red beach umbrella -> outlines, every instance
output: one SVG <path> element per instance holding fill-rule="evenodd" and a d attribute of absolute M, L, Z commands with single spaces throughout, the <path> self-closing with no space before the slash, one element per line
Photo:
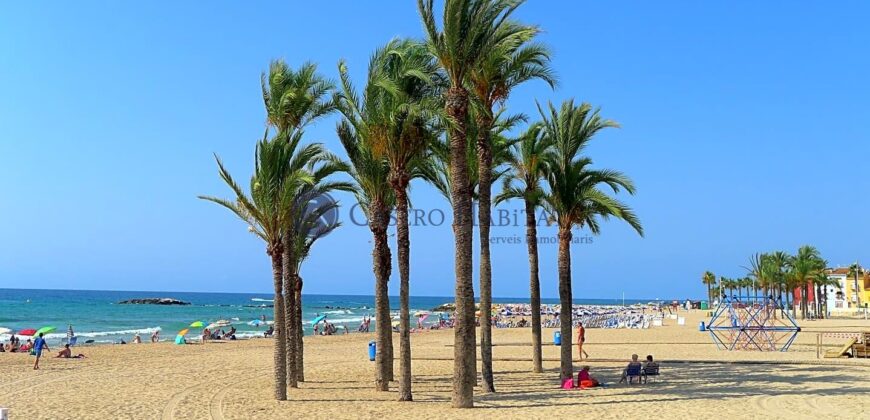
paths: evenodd
<path fill-rule="evenodd" d="M 28 329 L 20 330 L 18 334 L 22 336 L 32 336 L 36 334 L 36 329 L 31 329 L 33 328 Z"/>

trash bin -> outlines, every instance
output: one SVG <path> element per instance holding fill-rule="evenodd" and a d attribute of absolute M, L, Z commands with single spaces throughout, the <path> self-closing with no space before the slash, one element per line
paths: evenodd
<path fill-rule="evenodd" d="M 703 321 L 701 321 L 699 325 L 699 331 L 705 331 L 705 322 Z"/>
<path fill-rule="evenodd" d="M 705 310 L 709 309 L 709 305 L 707 301 L 702 301 L 700 304 L 700 308 L 701 310 Z"/>
<path fill-rule="evenodd" d="M 554 345 L 559 346 L 561 345 L 561 333 L 560 331 L 556 331 L 555 333 L 554 331 L 554 336 L 553 341 L 554 339 Z"/>
<path fill-rule="evenodd" d="M 376 341 L 370 341 L 368 345 L 368 353 L 370 361 L 374 361 L 376 357 Z"/>

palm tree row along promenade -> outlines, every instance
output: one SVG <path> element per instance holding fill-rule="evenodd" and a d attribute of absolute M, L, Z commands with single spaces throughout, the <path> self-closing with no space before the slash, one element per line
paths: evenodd
<path fill-rule="evenodd" d="M 829 277 L 826 269 L 827 261 L 822 258 L 820 252 L 813 246 L 806 245 L 799 248 L 795 256 L 783 251 L 753 254 L 750 258 L 748 266 L 743 267 L 747 273 L 745 277 L 733 278 L 722 276 L 718 278 L 712 271 L 706 271 L 702 276 L 702 283 L 707 287 L 708 299 L 712 302 L 723 296 L 770 296 L 782 302 L 783 308 L 790 311 L 792 316 L 796 316 L 799 310 L 801 320 L 811 315 L 823 319 L 827 314 L 826 290 L 829 286 L 842 287 L 838 281 Z M 855 273 L 860 269 L 856 264 L 850 267 L 849 278 L 855 278 Z M 799 308 L 795 308 L 795 299 L 799 304 Z"/>
<path fill-rule="evenodd" d="M 273 267 L 275 331 L 275 398 L 286 401 L 289 389 L 304 381 L 301 266 L 318 240 L 340 225 L 319 223 L 321 216 L 335 209 L 336 203 L 313 204 L 313 198 L 334 191 L 352 192 L 365 214 L 373 237 L 372 264 L 374 283 L 377 346 L 375 388 L 387 392 L 395 374 L 387 283 L 391 275 L 392 252 L 387 239 L 391 212 L 395 212 L 400 295 L 399 356 L 398 388 L 400 401 L 412 401 L 409 295 L 410 283 L 409 183 L 415 178 L 428 182 L 443 194 L 453 211 L 455 289 L 454 358 L 452 406 L 472 407 L 477 375 L 477 343 L 472 261 L 474 225 L 472 203 L 477 200 L 480 243 L 479 289 L 481 314 L 492 313 L 492 285 L 489 231 L 492 205 L 511 199 L 522 200 L 525 207 L 528 248 L 534 372 L 542 372 L 541 334 L 536 211 L 543 208 L 558 225 L 558 272 L 561 313 L 561 378 L 572 377 L 572 280 L 570 248 L 574 229 L 584 228 L 598 235 L 605 220 L 621 219 L 642 235 L 642 226 L 631 208 L 614 197 L 621 192 L 636 193 L 632 179 L 619 171 L 596 168 L 585 149 L 598 132 L 619 125 L 601 116 L 597 107 L 569 99 L 558 105 L 538 105 L 539 121 L 504 109 L 513 88 L 535 79 L 552 88 L 558 86 L 549 49 L 536 40 L 541 29 L 518 21 L 512 16 L 524 0 L 446 0 L 441 11 L 435 10 L 433 0 L 417 1 L 423 28 L 422 39 L 395 39 L 376 49 L 370 59 L 367 78 L 358 88 L 350 78 L 347 63 L 338 61 L 338 83 L 321 76 L 316 65 L 308 62 L 294 69 L 281 60 L 273 62 L 261 80 L 267 127 L 255 149 L 255 168 L 247 189 L 239 185 L 216 157 L 220 175 L 233 192 L 230 199 L 202 196 L 232 211 L 264 242 Z M 342 117 L 335 130 L 346 158 L 305 140 L 305 128 L 333 112 Z M 492 364 L 492 330 L 489 322 L 480 322 L 481 386 L 484 393 L 497 390 Z M 502 184 L 501 192 L 492 197 L 492 184 Z"/>

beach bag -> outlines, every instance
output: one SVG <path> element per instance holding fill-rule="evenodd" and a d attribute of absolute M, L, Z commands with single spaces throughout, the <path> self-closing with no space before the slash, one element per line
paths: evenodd
<path fill-rule="evenodd" d="M 574 378 L 565 378 L 562 384 L 562 389 L 572 389 L 574 388 L 573 379 Z"/>

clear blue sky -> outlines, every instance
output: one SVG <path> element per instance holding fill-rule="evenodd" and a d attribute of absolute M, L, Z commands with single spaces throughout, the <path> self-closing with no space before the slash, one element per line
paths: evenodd
<path fill-rule="evenodd" d="M 264 129 L 258 77 L 272 59 L 282 57 L 294 65 L 310 59 L 328 76 L 336 77 L 336 61 L 346 59 L 356 80 L 361 80 L 371 50 L 395 36 L 422 36 L 415 2 L 200 2 L 140 2 L 6 3 L 0 11 L 0 287 L 266 292 L 271 289 L 270 267 L 262 245 L 226 211 L 194 198 L 199 194 L 227 194 L 216 173 L 212 152 L 220 154 L 236 177 L 246 180 L 252 170 L 253 145 Z M 604 115 L 620 122 L 624 128 L 603 134 L 589 151 L 599 166 L 624 170 L 636 180 L 638 196 L 626 198 L 643 220 L 647 235 L 642 240 L 620 223 L 608 223 L 593 243 L 572 248 L 575 297 L 579 298 L 703 296 L 700 274 L 708 269 L 725 276 L 740 276 L 752 252 L 781 249 L 793 252 L 802 244 L 815 244 L 832 265 L 870 259 L 866 245 L 870 233 L 867 164 L 870 153 L 870 29 L 866 2 L 779 2 L 557 2 L 532 0 L 519 11 L 518 18 L 541 25 L 555 54 L 553 64 L 562 82 L 556 93 L 537 82 L 515 91 L 510 108 L 534 115 L 534 101 L 574 97 L 601 106 Z M 344 212 L 347 225 L 318 244 L 303 272 L 308 293 L 371 294 L 373 284 L 368 229 L 352 225 Z M 412 295 L 453 295 L 452 233 L 446 225 L 412 229 Z M 526 245 L 493 245 L 494 295 L 508 297 L 528 295 Z M 540 247 L 543 296 L 556 297 L 556 245 Z M 450 209 L 428 185 L 414 184 L 411 198 L 416 207 Z M 310 129 L 307 136 L 340 151 L 331 117 Z M 523 227 L 493 228 L 493 236 L 524 235 Z M 353 197 L 339 197 L 348 208 Z"/>

